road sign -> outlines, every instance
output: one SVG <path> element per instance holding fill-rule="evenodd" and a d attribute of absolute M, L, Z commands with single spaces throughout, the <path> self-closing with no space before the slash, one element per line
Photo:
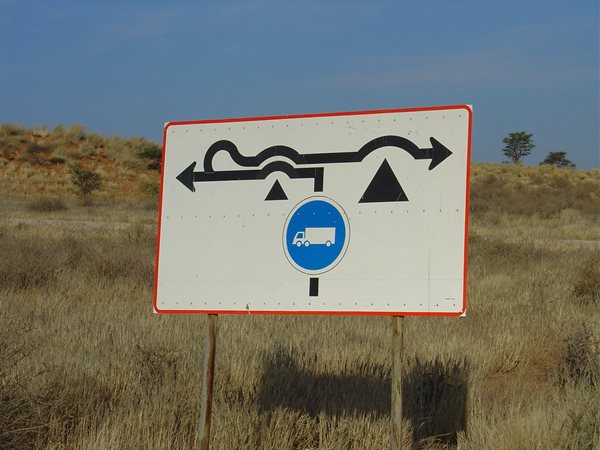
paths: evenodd
<path fill-rule="evenodd" d="M 314 275 L 326 272 L 334 267 L 342 258 L 349 242 L 349 224 L 345 214 L 341 207 L 331 200 L 325 197 L 310 197 L 296 206 L 290 214 L 284 228 L 283 237 L 283 247 L 290 263 L 301 272 Z"/>
<path fill-rule="evenodd" d="M 468 191 L 472 112 L 468 105 L 438 107 L 167 123 L 164 129 L 162 174 L 154 301 L 155 311 L 162 313 L 263 313 L 411 315 L 462 315 L 466 307 L 466 275 Z"/>

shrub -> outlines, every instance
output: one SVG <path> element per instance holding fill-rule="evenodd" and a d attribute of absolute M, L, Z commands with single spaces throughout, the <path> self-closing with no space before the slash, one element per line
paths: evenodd
<path fill-rule="evenodd" d="M 50 146 L 46 145 L 36 144 L 38 143 L 33 143 L 29 145 L 27 149 L 27 153 L 31 155 L 37 155 L 40 153 L 50 150 Z"/>
<path fill-rule="evenodd" d="M 24 127 L 16 125 L 10 124 L 4 124 L 0 126 L 0 134 L 10 136 L 17 136 L 25 134 L 26 130 Z"/>
<path fill-rule="evenodd" d="M 141 158 L 149 161 L 148 165 L 148 169 L 155 170 L 160 170 L 162 157 L 162 148 L 156 144 L 149 143 L 137 150 L 137 155 Z"/>
<path fill-rule="evenodd" d="M 78 188 L 80 196 L 86 198 L 94 191 L 99 189 L 102 181 L 100 173 L 85 169 L 78 165 L 75 165 L 71 170 L 71 179 L 74 185 Z"/>
<path fill-rule="evenodd" d="M 66 160 L 64 157 L 55 155 L 53 156 L 52 156 L 47 160 L 52 164 L 63 164 L 67 161 Z"/>
<path fill-rule="evenodd" d="M 52 146 L 42 144 L 32 143 L 27 148 L 27 154 L 30 156 L 29 161 L 35 164 L 48 165 L 49 161 L 45 157 L 44 153 L 50 151 Z"/>
<path fill-rule="evenodd" d="M 575 164 L 570 161 L 570 160 L 566 158 L 566 152 L 560 151 L 556 152 L 550 152 L 546 157 L 539 165 L 552 165 L 559 168 L 566 168 L 564 167 L 574 168 Z"/>

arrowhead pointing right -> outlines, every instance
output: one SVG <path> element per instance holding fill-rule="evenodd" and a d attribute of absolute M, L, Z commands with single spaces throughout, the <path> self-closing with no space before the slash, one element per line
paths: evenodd
<path fill-rule="evenodd" d="M 430 140 L 432 147 L 433 156 L 430 164 L 428 169 L 431 170 L 433 169 L 451 155 L 452 153 L 451 151 L 438 141 L 435 138 L 431 137 Z"/>
<path fill-rule="evenodd" d="M 179 174 L 176 178 L 179 181 L 187 188 L 192 192 L 195 192 L 194 181 L 194 169 L 197 162 L 194 162 L 191 164 Z"/>

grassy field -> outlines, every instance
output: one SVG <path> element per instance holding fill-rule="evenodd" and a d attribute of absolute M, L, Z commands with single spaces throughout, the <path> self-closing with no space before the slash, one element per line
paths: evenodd
<path fill-rule="evenodd" d="M 0 228 L 0 284 L 0 448 L 88 449 L 109 448 L 193 448 L 198 418 L 200 367 L 205 321 L 203 316 L 160 316 L 150 313 L 155 228 L 147 223 L 147 210 L 129 207 L 128 224 L 118 227 L 81 224 L 75 227 L 5 223 Z M 536 244 L 528 235 L 513 243 L 494 236 L 481 221 L 471 235 L 468 318 L 405 318 L 405 440 L 421 448 L 500 449 L 592 449 L 600 436 L 600 414 L 598 340 L 600 329 L 600 259 L 596 248 Z M 388 443 L 391 366 L 391 328 L 390 318 L 220 316 L 219 336 L 212 448 L 221 449 L 384 449 Z M 102 216 L 102 207 L 74 207 L 67 210 L 88 220 L 95 210 Z"/>
<path fill-rule="evenodd" d="M 96 193 L 94 203 L 84 207 L 72 192 L 49 197 L 47 191 L 11 192 L 0 203 L 0 449 L 194 449 L 199 413 L 200 375 L 206 319 L 201 316 L 158 316 L 151 312 L 156 213 L 153 200 L 113 178 L 116 194 Z M 437 318 L 405 318 L 404 438 L 408 448 L 509 449 L 597 449 L 600 439 L 600 259 L 599 172 L 475 164 L 473 171 L 467 317 L 463 319 Z M 378 317 L 220 316 L 211 449 L 388 449 L 391 370 L 391 319 Z M 14 164 L 17 158 L 12 152 L 4 167 Z"/>

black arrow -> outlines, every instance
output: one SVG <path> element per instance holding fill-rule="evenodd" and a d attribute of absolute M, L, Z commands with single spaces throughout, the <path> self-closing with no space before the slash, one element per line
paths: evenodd
<path fill-rule="evenodd" d="M 433 169 L 453 153 L 433 137 L 429 138 L 432 147 L 421 149 L 413 142 L 403 137 L 392 135 L 378 137 L 372 140 L 355 152 L 338 152 L 301 154 L 291 147 L 279 145 L 269 147 L 255 156 L 245 156 L 240 153 L 237 147 L 233 142 L 226 140 L 217 141 L 208 148 L 204 158 L 204 170 L 209 173 L 214 171 L 212 162 L 216 154 L 221 151 L 227 152 L 235 163 L 242 167 L 258 167 L 270 158 L 278 156 L 287 158 L 297 165 L 314 164 L 327 164 L 361 162 L 372 152 L 383 147 L 395 147 L 406 151 L 415 159 L 430 159 L 429 171 Z"/>
<path fill-rule="evenodd" d="M 431 148 L 426 148 L 422 149 L 408 139 L 398 136 L 384 136 L 374 139 L 366 144 L 357 152 L 360 162 L 368 155 L 379 148 L 392 146 L 402 149 L 409 153 L 415 160 L 427 159 L 431 160 L 428 170 L 432 170 L 453 153 L 433 137 L 430 137 Z"/>
<path fill-rule="evenodd" d="M 276 171 L 284 172 L 291 178 L 312 178 L 314 182 L 314 192 L 322 192 L 324 167 L 298 168 L 284 161 L 275 161 L 258 170 L 258 167 L 272 157 L 285 157 L 297 165 L 305 165 L 351 163 L 363 161 L 369 154 L 382 147 L 395 147 L 406 151 L 415 159 L 431 159 L 429 170 L 432 170 L 453 153 L 432 136 L 430 140 L 432 147 L 423 149 L 404 137 L 390 135 L 376 138 L 370 141 L 355 152 L 337 152 L 301 154 L 291 147 L 279 145 L 269 147 L 255 156 L 245 156 L 240 153 L 236 145 L 228 140 L 217 141 L 208 148 L 204 158 L 204 172 L 194 172 L 196 162 L 192 163 L 176 177 L 179 181 L 191 191 L 195 191 L 193 183 L 198 182 L 248 180 L 257 179 L 264 179 L 270 174 Z M 256 168 L 249 170 L 214 171 L 212 162 L 216 154 L 221 151 L 227 152 L 235 163 L 242 167 L 251 167 Z"/>
<path fill-rule="evenodd" d="M 225 171 L 213 172 L 194 172 L 196 162 L 193 162 L 176 177 L 179 181 L 191 191 L 195 192 L 194 182 L 227 181 L 238 181 L 245 180 L 264 179 L 273 172 L 284 172 L 290 179 L 311 178 L 314 180 L 314 192 L 321 192 L 323 189 L 323 167 L 307 168 L 295 168 L 286 162 L 280 161 L 275 161 L 265 166 L 263 169 Z"/>

